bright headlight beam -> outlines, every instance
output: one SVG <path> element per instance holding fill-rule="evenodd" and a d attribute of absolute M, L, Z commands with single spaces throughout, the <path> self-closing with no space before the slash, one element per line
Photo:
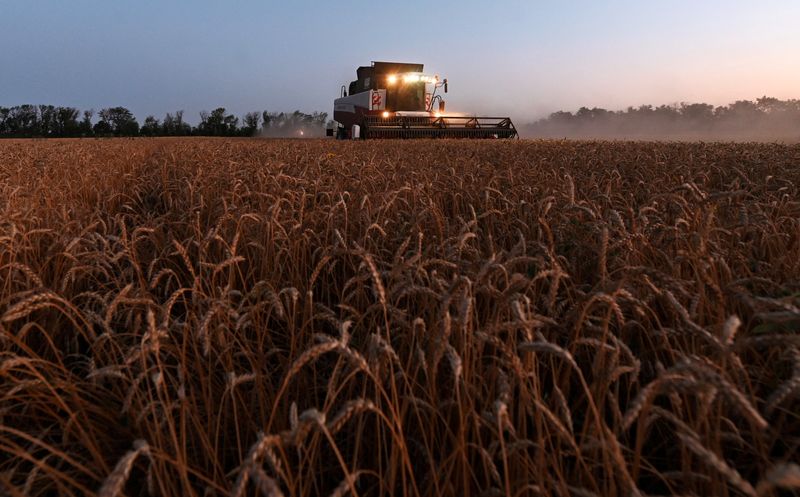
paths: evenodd
<path fill-rule="evenodd" d="M 432 75 L 413 72 L 408 73 L 392 74 L 387 75 L 386 78 L 387 85 L 393 85 L 401 81 L 404 83 L 414 83 L 421 82 L 427 84 L 435 84 L 439 81 L 438 75 Z"/>

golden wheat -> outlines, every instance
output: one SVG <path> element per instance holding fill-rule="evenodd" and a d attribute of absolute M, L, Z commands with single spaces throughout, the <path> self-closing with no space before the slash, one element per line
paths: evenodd
<path fill-rule="evenodd" d="M 800 147 L 771 144 L 642 143 L 542 141 L 420 141 L 362 142 L 188 139 L 1 141 L 0 146 L 0 473 L 0 493 L 15 495 L 246 496 L 638 495 L 773 495 L 800 489 L 800 172 Z"/>

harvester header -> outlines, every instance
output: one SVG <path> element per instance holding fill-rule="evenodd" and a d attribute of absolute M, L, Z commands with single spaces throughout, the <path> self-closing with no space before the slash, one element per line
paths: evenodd
<path fill-rule="evenodd" d="M 339 98 L 334 100 L 334 119 L 327 135 L 340 139 L 357 138 L 513 138 L 518 136 L 510 117 L 482 117 L 461 113 L 447 113 L 443 94 L 448 92 L 448 80 L 437 75 L 424 72 L 423 64 L 390 62 L 372 62 L 371 66 L 361 66 L 356 70 L 357 78 L 348 85 L 342 85 Z"/>

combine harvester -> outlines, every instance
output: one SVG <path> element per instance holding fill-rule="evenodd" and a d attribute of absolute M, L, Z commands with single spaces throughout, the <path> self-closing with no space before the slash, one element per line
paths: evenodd
<path fill-rule="evenodd" d="M 441 88 L 445 94 L 448 89 L 447 79 L 440 80 L 438 75 L 423 74 L 423 64 L 385 62 L 372 62 L 372 66 L 362 66 L 357 69 L 357 80 L 341 87 L 340 98 L 335 99 L 332 126 L 327 129 L 327 135 L 338 139 L 411 138 L 517 138 L 517 132 L 509 117 L 480 117 L 459 113 L 445 113 L 445 101 L 437 91 Z"/>

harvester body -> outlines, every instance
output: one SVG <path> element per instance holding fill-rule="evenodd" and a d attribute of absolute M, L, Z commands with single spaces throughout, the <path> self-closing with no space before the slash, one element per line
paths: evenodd
<path fill-rule="evenodd" d="M 462 138 L 512 138 L 518 135 L 509 117 L 481 117 L 458 113 L 446 113 L 442 95 L 436 95 L 439 89 L 447 90 L 447 80 L 423 73 L 423 64 L 387 62 L 373 62 L 371 66 L 362 66 L 357 69 L 357 79 L 346 86 L 341 86 L 340 97 L 334 100 L 333 126 L 328 129 L 328 135 L 340 138 L 434 138 L 439 137 Z"/>

